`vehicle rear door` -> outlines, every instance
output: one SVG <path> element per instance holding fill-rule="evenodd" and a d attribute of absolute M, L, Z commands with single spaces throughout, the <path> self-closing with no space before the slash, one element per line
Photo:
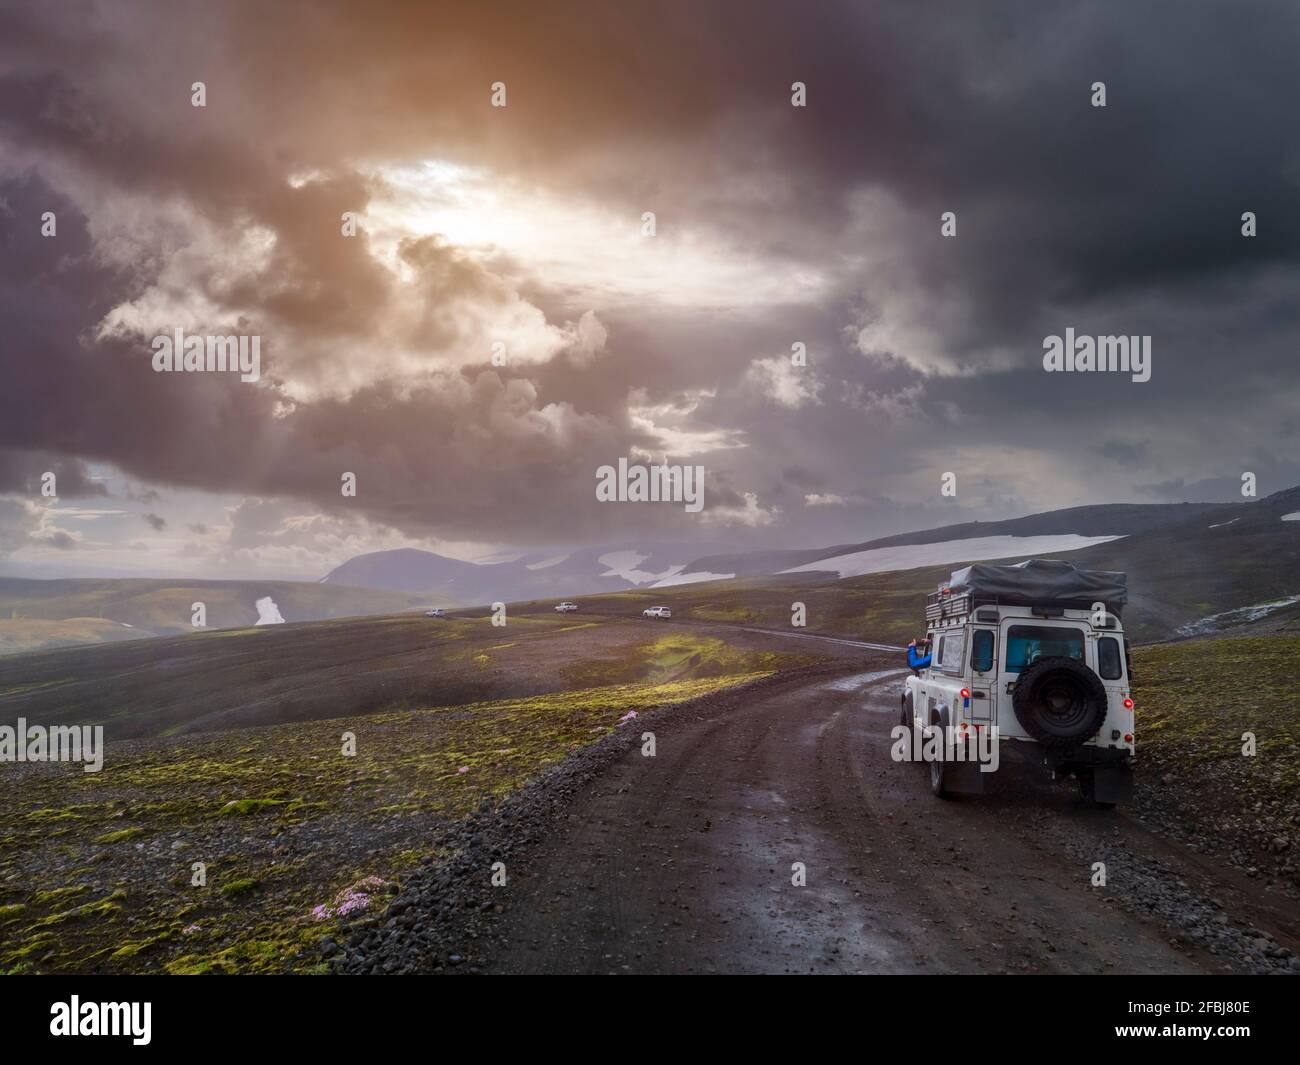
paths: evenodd
<path fill-rule="evenodd" d="M 994 624 L 977 624 L 972 627 L 969 648 L 970 679 L 969 689 L 971 693 L 970 716 L 974 722 L 992 726 L 998 723 L 998 630 Z"/>

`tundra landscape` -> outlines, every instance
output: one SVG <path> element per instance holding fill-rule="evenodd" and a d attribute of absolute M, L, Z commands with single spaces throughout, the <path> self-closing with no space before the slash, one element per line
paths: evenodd
<path fill-rule="evenodd" d="M 1300 975 L 1300 222 L 1299 7 L 1275 3 L 826 0 L 426 0 L 0 0 L 0 977 L 0 1046 L 12 1054 L 135 1048 L 370 1053 L 409 1033 L 434 1048 L 464 982 L 429 1005 L 435 977 L 841 975 L 866 981 L 854 1033 L 917 1031 L 927 1049 L 977 1051 L 991 1022 L 1020 1047 L 1098 1051 L 1129 1041 L 1272 1043 L 1291 1031 L 1287 977 Z M 540 1007 L 506 995 L 507 1035 L 541 1030 Z M 668 996 L 668 1022 L 704 1014 Z"/>
<path fill-rule="evenodd" d="M 1191 586 L 1153 543 L 1184 542 L 1205 559 L 1257 553 L 1281 573 L 1296 557 L 1287 516 L 1300 497 L 1294 490 L 1249 505 L 1038 517 L 1025 530 L 1096 521 L 1116 539 L 1062 556 L 1120 564 L 1135 576 L 1133 690 L 1144 735 L 1137 806 L 1119 825 L 1075 808 L 1077 801 L 1021 779 L 949 829 L 917 813 L 928 797 L 916 768 L 888 760 L 889 703 L 901 679 L 900 654 L 919 602 L 952 565 L 838 577 L 833 567 L 578 597 L 572 614 L 535 600 L 508 604 L 498 627 L 489 608 L 450 609 L 442 619 L 418 611 L 215 631 L 0 656 L 6 722 L 55 720 L 106 728 L 105 769 L 89 775 L 76 765 L 14 765 L 4 779 L 0 918 L 8 972 L 545 971 L 556 968 L 668 971 L 1091 971 L 1295 971 L 1300 893 L 1300 712 L 1286 695 L 1300 648 L 1300 616 L 1293 603 L 1251 604 L 1257 585 Z M 880 874 L 867 817 L 911 867 L 956 867 L 973 879 L 1033 867 L 1051 886 L 1016 904 L 1020 925 L 996 954 L 963 955 L 961 922 L 944 931 L 957 946 L 933 956 L 905 930 L 859 940 L 852 931 L 883 905 L 873 896 L 836 897 L 836 887 Z M 817 827 L 843 848 L 826 898 L 772 916 L 766 897 L 709 888 L 706 861 L 774 862 L 781 848 L 810 846 L 793 806 L 804 804 Z M 1118 852 L 1125 883 L 1113 923 L 1081 906 L 1088 882 L 1068 873 L 1071 856 L 1089 844 Z M 454 875 L 474 862 L 504 861 L 530 895 L 525 903 L 494 900 L 489 880 L 473 906 L 462 905 Z M 607 906 L 646 907 L 639 953 L 618 930 L 594 927 Z M 604 863 L 641 835 L 628 862 L 654 883 L 609 884 Z M 958 552 L 995 528 L 902 538 Z M 1042 931 L 1066 919 L 1089 946 L 1066 955 Z M 774 924 L 767 936 L 698 935 L 725 913 L 725 925 Z M 602 855 L 599 864 L 558 872 L 556 852 Z M 1046 817 L 1060 822 L 1026 854 L 1016 841 Z M 1256 761 L 1240 758 L 1236 738 L 1252 728 L 1260 735 Z M 616 967 L 573 950 L 585 941 L 622 959 Z M 639 753 L 647 728 L 663 746 L 652 764 Z M 575 815 L 590 838 L 555 844 Z M 754 799 L 788 774 L 780 805 Z M 105 610 L 138 611 L 137 597 L 120 593 Z M 639 616 L 652 603 L 672 608 L 668 622 Z M 780 565 L 791 560 L 740 557 L 737 568 Z M 808 624 L 790 626 L 790 602 L 806 604 Z M 722 763 L 741 776 L 726 787 L 713 777 Z M 884 907 L 901 928 L 912 902 Z M 819 737 L 807 753 L 798 734 L 813 722 Z M 209 880 L 201 891 L 190 882 L 195 861 Z M 677 901 L 665 901 L 665 855 Z M 709 854 L 684 843 L 709 832 Z M 771 747 L 772 767 L 749 746 Z M 863 553 L 829 548 L 830 560 Z"/>

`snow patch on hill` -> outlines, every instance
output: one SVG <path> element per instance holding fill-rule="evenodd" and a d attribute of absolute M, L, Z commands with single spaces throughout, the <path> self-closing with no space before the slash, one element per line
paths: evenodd
<path fill-rule="evenodd" d="M 256 601 L 255 605 L 258 611 L 259 616 L 255 624 L 257 626 L 271 624 L 282 624 L 286 622 L 282 616 L 277 605 L 271 597 L 267 596 Z"/>
<path fill-rule="evenodd" d="M 525 568 L 531 571 L 537 571 L 557 565 L 570 557 L 568 554 L 562 554 L 547 559 L 526 565 Z"/>
<path fill-rule="evenodd" d="M 652 585 L 653 588 L 663 588 L 678 585 L 714 580 L 731 579 L 735 577 L 734 573 L 725 574 L 700 571 L 688 573 L 672 572 Z M 673 571 L 680 571 L 684 566 L 674 566 Z"/>
<path fill-rule="evenodd" d="M 1116 536 L 1086 536 L 1069 534 L 1022 537 L 1000 536 L 963 539 L 930 544 L 908 545 L 863 550 L 816 561 L 781 571 L 787 573 L 834 571 L 842 578 L 880 572 L 911 569 L 943 564 L 1005 558 L 1026 558 L 1076 550 L 1121 538 Z"/>
<path fill-rule="evenodd" d="M 635 585 L 648 584 L 669 577 L 684 567 L 687 563 L 671 566 L 659 572 L 655 572 L 639 569 L 639 564 L 652 556 L 632 549 L 627 549 L 607 553 L 598 557 L 598 563 L 605 567 L 605 572 L 601 573 L 601 577 L 618 577 Z"/>

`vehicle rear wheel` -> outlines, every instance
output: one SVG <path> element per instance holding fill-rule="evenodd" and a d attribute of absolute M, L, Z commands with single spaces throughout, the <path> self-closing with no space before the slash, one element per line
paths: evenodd
<path fill-rule="evenodd" d="M 941 723 L 937 721 L 932 723 L 932 729 L 938 732 L 940 739 L 939 750 L 936 757 L 929 762 L 930 788 L 933 794 L 940 798 L 947 799 L 952 797 L 952 793 L 946 789 L 945 783 L 946 773 L 946 737 L 944 729 Z"/>

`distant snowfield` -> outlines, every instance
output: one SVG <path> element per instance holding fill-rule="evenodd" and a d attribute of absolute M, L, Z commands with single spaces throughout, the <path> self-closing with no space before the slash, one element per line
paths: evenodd
<path fill-rule="evenodd" d="M 282 616 L 277 605 L 271 597 L 267 596 L 256 601 L 255 605 L 258 611 L 259 616 L 255 624 L 257 626 L 271 624 L 282 624 L 286 622 Z"/>
<path fill-rule="evenodd" d="M 598 557 L 598 563 L 607 569 L 598 576 L 604 577 L 617 576 L 636 585 L 647 584 L 670 576 L 685 567 L 686 563 L 679 564 L 657 573 L 637 568 L 640 564 L 651 556 L 631 549 L 627 549 L 604 554 Z"/>
<path fill-rule="evenodd" d="M 713 573 L 705 571 L 688 573 L 673 572 L 656 582 L 650 587 L 657 588 L 663 588 L 678 585 L 708 581 L 735 578 L 735 573 L 725 574 Z M 673 570 L 680 571 L 684 566 L 673 566 Z"/>
<path fill-rule="evenodd" d="M 719 574 L 704 572 L 681 574 L 687 563 L 674 564 L 663 570 L 656 572 L 640 569 L 639 565 L 651 556 L 629 549 L 600 555 L 598 561 L 607 570 L 599 575 L 605 577 L 619 577 L 636 585 L 646 585 L 652 588 L 661 588 L 704 581 L 733 578 L 736 574 Z"/>
<path fill-rule="evenodd" d="M 1208 526 L 1209 529 L 1221 528 L 1229 526 L 1240 520 L 1240 517 L 1231 519 L 1227 522 L 1215 524 Z M 1295 514 L 1284 516 L 1282 520 L 1294 520 L 1300 517 L 1300 511 Z"/>
<path fill-rule="evenodd" d="M 842 578 L 874 573 L 901 570 L 953 563 L 1015 557 L 1030 558 L 1058 552 L 1071 551 L 1121 538 L 1117 536 L 1088 537 L 1075 534 L 1062 535 L 1019 537 L 1005 535 L 955 540 L 931 544 L 909 545 L 863 550 L 829 558 L 781 571 L 787 573 L 834 571 Z"/>
<path fill-rule="evenodd" d="M 535 571 L 551 567 L 564 561 L 570 556 L 567 554 L 562 554 L 541 561 L 526 565 L 525 568 L 531 571 Z"/>
<path fill-rule="evenodd" d="M 1286 521 L 1300 521 L 1300 511 L 1296 511 L 1282 516 L 1281 520 Z"/>

